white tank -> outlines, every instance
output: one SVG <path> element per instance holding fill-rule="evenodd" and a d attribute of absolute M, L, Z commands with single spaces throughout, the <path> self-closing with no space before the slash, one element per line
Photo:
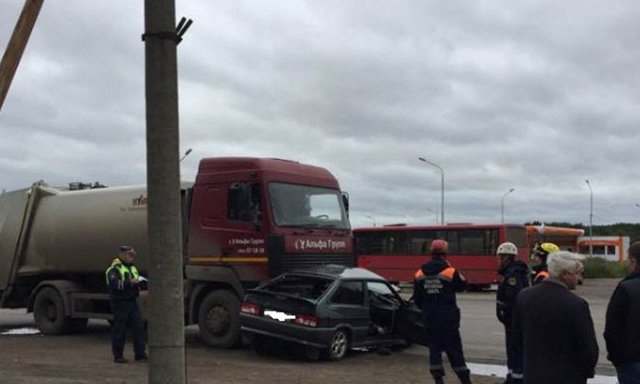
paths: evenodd
<path fill-rule="evenodd" d="M 147 197 L 146 186 L 129 186 L 71 191 L 58 190 L 57 194 L 45 196 L 38 201 L 26 247 L 25 257 L 18 271 L 19 275 L 42 272 L 103 272 L 117 255 L 120 244 L 134 246 L 138 253 L 135 262 L 139 269 L 146 270 L 148 257 L 147 234 Z M 44 187 L 48 191 L 57 192 L 54 188 Z"/>

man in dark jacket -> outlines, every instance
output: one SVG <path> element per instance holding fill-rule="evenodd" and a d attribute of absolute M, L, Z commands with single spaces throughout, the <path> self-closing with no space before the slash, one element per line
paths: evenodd
<path fill-rule="evenodd" d="M 517 296 L 521 290 L 529 286 L 529 269 L 527 264 L 520 260 L 516 260 L 518 252 L 517 247 L 512 242 L 506 242 L 499 245 L 496 252 L 499 259 L 500 266 L 498 273 L 500 277 L 496 299 L 496 312 L 498 320 L 504 325 L 506 342 L 507 362 L 508 372 L 505 384 L 518 384 L 522 383 L 523 374 L 522 371 L 522 351 L 514 341 L 513 334 L 513 314 Z"/>
<path fill-rule="evenodd" d="M 616 368 L 620 384 L 640 383 L 640 240 L 632 244 L 629 250 L 629 266 L 630 274 L 618 284 L 612 296 L 607 309 L 605 330 L 604 335 L 606 342 L 608 358 Z"/>
<path fill-rule="evenodd" d="M 139 294 L 140 276 L 138 270 L 133 264 L 135 252 L 134 248 L 129 246 L 121 246 L 119 254 L 106 271 L 106 280 L 109 292 L 112 312 L 114 317 L 112 327 L 112 352 L 115 363 L 125 363 L 129 362 L 123 356 L 127 328 L 131 328 L 133 333 L 135 361 L 146 361 L 143 323 L 137 302 Z"/>
<path fill-rule="evenodd" d="M 443 240 L 435 239 L 431 244 L 432 260 L 424 264 L 421 269 L 422 273 L 414 282 L 414 299 L 417 305 L 422 309 L 424 326 L 427 336 L 430 359 L 430 372 L 436 384 L 444 383 L 443 378 L 445 374 L 442 362 L 442 351 L 446 352 L 453 370 L 463 384 L 471 384 L 470 377 L 470 372 L 465 363 L 459 329 L 460 323 L 460 311 L 456 302 L 456 292 L 463 291 L 466 287 L 466 281 L 462 275 L 446 261 L 446 254 L 449 244 Z"/>
<path fill-rule="evenodd" d="M 537 285 L 523 290 L 518 295 L 514 317 L 514 331 L 515 341 L 524 351 L 523 368 L 524 384 L 585 384 L 588 377 L 593 377 L 599 351 L 589 307 L 586 301 L 571 292 L 576 286 L 583 267 L 579 255 L 563 250 L 550 255 L 548 261 L 549 277 Z"/>

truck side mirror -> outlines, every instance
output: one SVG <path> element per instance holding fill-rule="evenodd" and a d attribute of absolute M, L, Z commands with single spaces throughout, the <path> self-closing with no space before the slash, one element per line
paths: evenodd
<path fill-rule="evenodd" d="M 347 192 L 342 192 L 342 201 L 348 217 L 349 215 L 349 196 Z"/>

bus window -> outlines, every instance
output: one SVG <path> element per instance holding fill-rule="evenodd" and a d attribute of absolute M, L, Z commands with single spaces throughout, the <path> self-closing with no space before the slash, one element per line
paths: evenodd
<path fill-rule="evenodd" d="M 472 255 L 483 256 L 492 255 L 497 247 L 499 234 L 497 229 L 477 230 L 460 230 L 450 231 L 448 234 L 447 239 L 449 243 L 449 253 L 455 255 Z"/>
<path fill-rule="evenodd" d="M 507 227 L 506 230 L 507 233 L 506 236 L 507 241 L 514 243 L 518 249 L 526 248 L 526 231 L 521 227 Z"/>

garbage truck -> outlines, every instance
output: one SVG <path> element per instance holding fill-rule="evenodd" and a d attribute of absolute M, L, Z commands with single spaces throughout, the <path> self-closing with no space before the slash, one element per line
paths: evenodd
<path fill-rule="evenodd" d="M 185 324 L 198 324 L 200 338 L 208 345 L 226 348 L 236 345 L 240 339 L 239 309 L 244 290 L 282 272 L 328 264 L 354 265 L 352 234 L 348 218 L 348 198 L 333 175 L 324 168 L 281 159 L 240 157 L 201 158 L 195 181 L 181 183 L 183 246 L 183 264 Z M 51 186 L 40 180 L 27 188 L 1 193 L 0 198 L 0 308 L 24 308 L 33 314 L 36 326 L 44 334 L 60 334 L 82 330 L 90 319 L 112 320 L 104 273 L 117 253 L 120 245 L 130 245 L 137 249 L 136 265 L 144 277 L 149 261 L 147 231 L 147 190 L 145 185 L 112 187 L 95 184 L 72 183 L 63 187 Z M 144 294 L 140 300 L 144 311 Z"/>

